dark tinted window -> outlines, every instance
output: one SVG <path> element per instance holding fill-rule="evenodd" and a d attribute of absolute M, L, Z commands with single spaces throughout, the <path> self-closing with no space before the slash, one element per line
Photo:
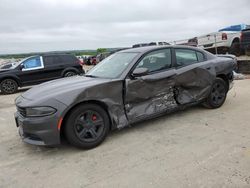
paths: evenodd
<path fill-rule="evenodd" d="M 175 52 L 176 56 L 176 60 L 177 66 L 184 66 L 189 65 L 195 63 L 199 62 L 198 61 L 197 54 L 196 56 L 196 51 L 187 49 L 176 49 Z"/>
<path fill-rule="evenodd" d="M 54 60 L 53 56 L 46 56 L 44 57 L 43 58 L 44 64 L 47 65 L 52 65 L 55 63 L 53 62 Z"/>
<path fill-rule="evenodd" d="M 153 72 L 162 70 L 167 69 L 171 67 L 171 49 L 164 49 L 160 50 L 154 51 L 148 54 L 141 60 L 137 66 L 137 68 L 146 68 L 150 71 L 148 72 Z"/>
<path fill-rule="evenodd" d="M 77 58 L 71 55 L 60 55 L 60 58 L 63 64 L 64 63 L 68 64 L 71 63 L 76 63 L 77 62 Z"/>
<path fill-rule="evenodd" d="M 152 46 L 157 45 L 157 43 L 156 42 L 152 42 L 147 45 Z"/>
<path fill-rule="evenodd" d="M 56 65 L 61 63 L 61 61 L 57 55 L 52 55 L 54 56 L 44 56 L 43 59 L 45 65 L 47 66 Z"/>

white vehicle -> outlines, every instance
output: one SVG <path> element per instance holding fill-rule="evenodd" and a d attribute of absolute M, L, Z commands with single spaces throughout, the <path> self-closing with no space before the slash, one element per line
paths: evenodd
<path fill-rule="evenodd" d="M 239 25 L 237 25 L 231 26 L 227 28 L 222 29 L 217 32 L 210 33 L 199 37 L 197 37 L 197 46 L 204 49 L 215 52 L 216 53 L 228 53 L 233 54 L 240 57 L 241 53 L 240 45 L 241 31 L 244 29 L 250 27 L 250 26 L 243 24 Z"/>
<path fill-rule="evenodd" d="M 142 43 L 133 45 L 132 48 L 135 48 L 147 46 L 157 46 L 170 45 L 169 43 L 165 42 L 152 42 L 148 43 Z"/>

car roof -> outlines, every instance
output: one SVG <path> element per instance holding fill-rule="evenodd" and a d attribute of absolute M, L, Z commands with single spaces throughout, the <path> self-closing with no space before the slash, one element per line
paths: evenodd
<path fill-rule="evenodd" d="M 48 53 L 44 54 L 41 54 L 41 56 L 74 56 L 72 54 L 62 53 Z"/>
<path fill-rule="evenodd" d="M 196 50 L 203 51 L 202 49 L 195 47 L 184 45 L 166 45 L 162 46 L 148 46 L 144 47 L 132 48 L 125 50 L 123 50 L 117 53 L 131 52 L 132 54 L 132 52 L 137 53 L 143 53 L 154 50 L 159 49 L 164 49 L 168 47 L 179 48 L 183 48 L 187 49 Z"/>

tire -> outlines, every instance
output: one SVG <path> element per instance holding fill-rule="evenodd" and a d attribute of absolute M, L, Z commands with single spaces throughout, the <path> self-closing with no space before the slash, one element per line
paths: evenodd
<path fill-rule="evenodd" d="M 229 49 L 229 53 L 235 55 L 236 56 L 240 56 L 241 54 L 240 43 L 238 42 L 233 42 L 230 48 Z"/>
<path fill-rule="evenodd" d="M 250 56 L 250 49 L 246 49 L 248 50 L 245 50 L 245 54 L 248 56 Z"/>
<path fill-rule="evenodd" d="M 11 94 L 16 93 L 18 89 L 18 85 L 16 81 L 12 79 L 7 79 L 3 80 L 0 84 L 0 89 L 3 94 Z"/>
<path fill-rule="evenodd" d="M 65 72 L 63 76 L 65 77 L 69 77 L 76 76 L 77 75 L 75 71 L 69 71 Z"/>
<path fill-rule="evenodd" d="M 91 149 L 99 145 L 103 142 L 107 135 L 110 129 L 110 123 L 108 115 L 104 109 L 99 106 L 95 104 L 85 104 L 75 108 L 69 115 L 66 121 L 64 132 L 69 143 L 79 148 L 86 149 Z"/>
<path fill-rule="evenodd" d="M 221 107 L 224 103 L 225 102 L 228 90 L 227 84 L 226 83 L 223 79 L 219 78 L 216 78 L 212 86 L 211 91 L 208 97 L 204 103 L 203 102 L 203 106 L 204 106 L 211 109 L 215 109 Z"/>

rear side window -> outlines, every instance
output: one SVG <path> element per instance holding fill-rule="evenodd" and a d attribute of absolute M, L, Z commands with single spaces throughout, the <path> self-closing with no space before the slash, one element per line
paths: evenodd
<path fill-rule="evenodd" d="M 61 55 L 60 58 L 62 62 L 62 63 L 67 64 L 76 63 L 77 62 L 77 58 L 73 56 L 69 55 Z"/>
<path fill-rule="evenodd" d="M 206 61 L 205 60 L 204 54 L 200 52 L 196 52 L 199 63 L 200 62 Z"/>
<path fill-rule="evenodd" d="M 176 49 L 175 52 L 176 56 L 176 60 L 177 66 L 185 66 L 190 65 L 196 63 L 205 61 L 205 57 L 203 53 L 193 50 L 185 49 L 184 49 Z"/>
<path fill-rule="evenodd" d="M 176 49 L 175 52 L 176 56 L 176 60 L 177 66 L 185 66 L 198 62 L 198 59 L 195 51 L 186 49 Z"/>
<path fill-rule="evenodd" d="M 58 56 L 45 56 L 43 57 L 44 63 L 46 66 L 56 65 L 60 63 L 60 58 L 59 60 Z"/>

